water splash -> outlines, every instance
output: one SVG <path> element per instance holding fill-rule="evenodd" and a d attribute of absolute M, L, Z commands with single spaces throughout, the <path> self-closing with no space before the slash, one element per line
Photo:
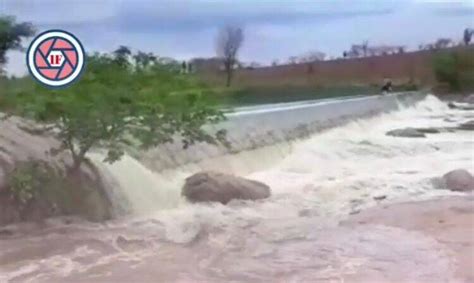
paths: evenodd
<path fill-rule="evenodd" d="M 344 280 L 365 282 L 369 281 L 416 282 L 448 281 L 453 278 L 451 263 L 442 245 L 418 233 L 380 226 L 338 227 L 338 220 L 374 204 L 431 198 L 435 196 L 456 195 L 452 192 L 435 189 L 431 180 L 455 168 L 472 168 L 473 132 L 464 131 L 431 135 L 424 139 L 395 138 L 384 135 L 388 130 L 407 127 L 453 126 L 470 118 L 471 113 L 450 109 L 433 95 L 412 106 L 400 106 L 402 110 L 366 119 L 357 119 L 348 124 L 291 144 L 279 145 L 223 157 L 160 172 L 150 170 L 150 165 L 127 156 L 120 162 L 113 165 L 101 165 L 98 154 L 92 157 L 119 182 L 114 198 L 141 216 L 121 218 L 101 225 L 80 222 L 70 225 L 54 224 L 44 232 L 35 232 L 0 242 L 0 280 L 41 281 L 45 282 L 139 281 L 155 280 L 180 282 L 199 281 L 274 281 L 278 279 L 290 282 L 314 281 L 331 282 Z M 200 169 L 216 169 L 241 174 L 266 183 L 272 187 L 272 198 L 255 202 L 233 201 L 226 206 L 219 204 L 189 204 L 180 199 L 180 187 L 185 177 Z"/>

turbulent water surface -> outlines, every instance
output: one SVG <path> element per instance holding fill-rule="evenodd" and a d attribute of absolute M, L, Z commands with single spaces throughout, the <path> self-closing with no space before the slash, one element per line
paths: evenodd
<path fill-rule="evenodd" d="M 381 278 L 393 282 L 441 282 L 452 277 L 451 261 L 436 242 L 420 234 L 382 226 L 353 228 L 337 225 L 341 219 L 379 202 L 386 203 L 430 198 L 454 193 L 437 188 L 433 179 L 455 168 L 472 168 L 473 132 L 463 131 L 434 134 L 425 139 L 395 138 L 384 135 L 389 130 L 406 127 L 454 126 L 474 118 L 472 112 L 453 110 L 431 95 L 415 105 L 395 112 L 353 122 L 297 142 L 272 146 L 208 161 L 159 174 L 147 169 L 139 162 L 129 157 L 105 169 L 119 181 L 120 190 L 116 200 L 137 214 L 101 224 L 85 223 L 76 219 L 55 219 L 41 225 L 33 224 L 10 227 L 13 235 L 3 235 L 0 241 L 0 282 L 218 282 L 236 281 L 267 282 L 315 282 L 380 282 Z M 181 199 L 179 191 L 185 177 L 201 168 L 218 169 L 247 176 L 270 185 L 274 194 L 270 199 L 254 202 L 233 201 L 228 205 L 191 205 Z"/>

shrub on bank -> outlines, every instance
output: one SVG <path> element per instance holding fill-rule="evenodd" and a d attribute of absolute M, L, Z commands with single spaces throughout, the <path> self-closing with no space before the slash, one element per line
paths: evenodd
<path fill-rule="evenodd" d="M 31 159 L 24 161 L 17 161 L 7 172 L 5 188 L 0 189 L 0 203 L 2 207 L 0 217 L 0 225 L 21 221 L 38 221 L 52 216 L 67 215 L 79 215 L 94 221 L 101 221 L 111 218 L 113 210 L 106 196 L 104 184 L 92 165 L 88 164 L 88 170 L 82 170 L 70 175 L 64 168 L 56 167 L 54 163 Z"/>
<path fill-rule="evenodd" d="M 45 179 L 48 180 L 51 174 L 46 166 L 42 166 L 37 162 L 27 162 L 29 163 L 20 164 L 12 171 L 9 177 L 8 185 L 8 189 L 11 196 L 14 200 L 18 202 L 20 207 L 23 208 L 27 206 L 31 202 L 36 199 Z"/>
<path fill-rule="evenodd" d="M 474 52 L 468 50 L 466 51 L 455 51 L 447 53 L 442 53 L 436 56 L 435 56 L 433 64 L 434 72 L 437 80 L 441 87 L 447 87 L 451 91 L 461 92 L 474 90 Z"/>

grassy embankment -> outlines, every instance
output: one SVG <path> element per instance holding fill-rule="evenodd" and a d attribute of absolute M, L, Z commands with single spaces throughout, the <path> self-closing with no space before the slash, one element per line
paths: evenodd
<path fill-rule="evenodd" d="M 373 95 L 379 93 L 379 88 L 370 86 L 324 87 L 303 87 L 288 86 L 284 87 L 279 87 L 275 88 L 271 87 L 247 87 L 241 88 L 237 87 L 225 88 L 216 88 L 212 90 L 218 103 L 224 107 L 233 107 L 259 105 L 266 104 L 292 102 L 319 99 L 330 98 L 359 95 Z"/>
<path fill-rule="evenodd" d="M 280 86 L 276 87 L 270 86 L 244 87 L 235 86 L 228 88 L 207 84 L 210 86 L 209 93 L 218 105 L 225 108 L 230 107 L 234 107 L 278 103 L 319 99 L 359 95 L 374 95 L 380 93 L 378 86 L 298 86 Z M 26 78 L 4 79 L 0 79 L 0 101 L 2 95 L 7 93 L 30 92 L 34 87 L 35 82 L 31 78 L 25 77 Z"/>
<path fill-rule="evenodd" d="M 329 61 L 314 63 L 310 70 L 308 64 L 286 65 L 248 70 L 240 70 L 236 72 L 233 85 L 229 88 L 224 87 L 225 75 L 221 72 L 214 73 L 210 72 L 198 73 L 197 77 L 203 81 L 210 87 L 212 95 L 220 106 L 227 107 L 233 107 L 308 100 L 360 95 L 375 95 L 380 93 L 380 88 L 384 78 L 391 78 L 394 83 L 394 91 L 408 91 L 420 89 L 432 89 L 438 92 L 468 92 L 474 90 L 474 48 L 470 46 L 436 51 L 423 51 L 374 57 Z M 29 78 L 21 78 L 5 80 L 0 78 L 0 95 L 7 92 L 16 92 L 25 90 L 31 90 L 34 86 L 34 81 Z"/>

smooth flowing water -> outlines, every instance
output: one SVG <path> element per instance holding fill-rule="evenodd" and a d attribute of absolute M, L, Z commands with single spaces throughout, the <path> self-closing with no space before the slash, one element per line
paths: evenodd
<path fill-rule="evenodd" d="M 381 280 L 393 282 L 445 282 L 452 278 L 451 261 L 438 243 L 420 234 L 382 226 L 348 228 L 338 224 L 341 219 L 375 204 L 425 199 L 454 193 L 436 188 L 433 179 L 457 168 L 473 168 L 474 132 L 462 131 L 433 134 L 424 139 L 396 138 L 384 135 L 389 130 L 407 127 L 450 127 L 474 118 L 472 112 L 450 109 L 435 97 L 429 95 L 423 101 L 395 112 L 353 122 L 300 141 L 266 147 L 229 156 L 220 157 L 157 174 L 129 156 L 114 165 L 100 165 L 118 182 L 113 201 L 134 214 L 101 224 L 88 223 L 70 218 L 48 220 L 41 228 L 21 224 L 15 230 L 15 236 L 0 240 L 0 282 L 290 282 L 377 282 Z M 268 184 L 272 189 L 272 198 L 254 202 L 234 201 L 226 206 L 218 204 L 187 204 L 179 194 L 185 177 L 201 169 L 212 169 L 243 175 Z M 92 157 L 99 164 L 99 156 Z"/>

